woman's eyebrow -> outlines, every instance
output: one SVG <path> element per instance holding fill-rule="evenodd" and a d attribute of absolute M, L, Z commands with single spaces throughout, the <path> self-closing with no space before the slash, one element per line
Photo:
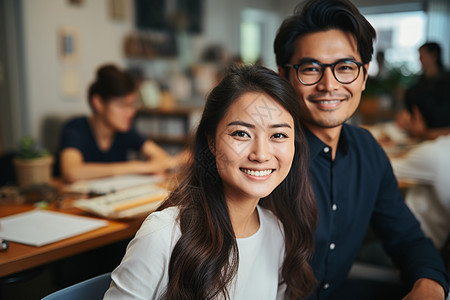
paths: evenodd
<path fill-rule="evenodd" d="M 241 121 L 233 121 L 226 125 L 229 126 L 233 126 L 237 125 L 251 128 L 255 128 L 255 125 L 245 122 Z"/>
<path fill-rule="evenodd" d="M 268 127 L 273 128 L 280 128 L 284 127 L 289 128 L 293 128 L 287 123 L 279 123 L 277 124 L 273 124 Z"/>
<path fill-rule="evenodd" d="M 255 128 L 255 125 L 246 122 L 240 121 L 233 121 L 226 125 L 229 126 L 233 126 L 237 125 L 251 128 Z M 271 128 L 280 128 L 284 127 L 289 128 L 293 128 L 287 123 L 278 123 L 276 124 L 272 124 L 268 126 Z"/>

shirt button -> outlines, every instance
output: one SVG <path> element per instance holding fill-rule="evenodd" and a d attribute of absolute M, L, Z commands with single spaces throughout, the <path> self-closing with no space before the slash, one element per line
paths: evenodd
<path fill-rule="evenodd" d="M 332 210 L 335 211 L 337 210 L 337 205 L 335 204 L 332 205 Z"/>
<path fill-rule="evenodd" d="M 324 147 L 323 149 L 324 153 L 328 153 L 330 150 L 330 148 L 328 147 Z"/>
<path fill-rule="evenodd" d="M 334 250 L 336 246 L 335 243 L 331 243 L 329 246 L 330 251 L 331 250 Z"/>
<path fill-rule="evenodd" d="M 330 285 L 329 283 L 325 283 L 323 286 L 323 289 L 327 289 L 331 286 Z"/>

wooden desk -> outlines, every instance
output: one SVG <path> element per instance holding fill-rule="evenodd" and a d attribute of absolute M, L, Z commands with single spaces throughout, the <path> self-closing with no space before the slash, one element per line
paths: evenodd
<path fill-rule="evenodd" d="M 133 237 L 145 218 L 132 220 L 120 222 L 114 221 L 107 221 L 110 223 L 105 227 L 66 239 L 43 246 L 39 247 L 30 246 L 14 242 L 10 242 L 9 249 L 0 253 L 0 277 L 9 275 L 39 266 L 86 251 L 113 243 L 122 240 Z M 11 205 L 0 204 L 0 218 L 34 209 L 34 206 L 30 204 L 18 205 Z M 76 208 L 66 208 L 64 209 L 51 209 L 60 212 L 93 217 Z"/>

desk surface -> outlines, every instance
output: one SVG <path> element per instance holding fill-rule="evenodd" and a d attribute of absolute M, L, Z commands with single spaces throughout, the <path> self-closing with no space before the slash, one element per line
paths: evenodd
<path fill-rule="evenodd" d="M 31 246 L 19 243 L 10 242 L 9 249 L 0 253 L 0 277 L 6 276 L 36 267 L 78 254 L 87 251 L 127 239 L 132 238 L 140 227 L 146 216 L 138 218 L 118 221 L 108 220 L 108 225 L 98 229 L 40 247 Z M 0 204 L 0 218 L 35 209 L 33 204 Z M 70 202 L 76 198 L 69 196 L 60 204 L 61 208 L 57 209 L 53 203 L 48 209 L 60 212 L 96 218 L 93 215 L 72 206 Z M 172 174 L 168 174 L 161 185 L 170 190 L 174 188 L 179 179 L 177 173 Z M 52 185 L 61 190 L 63 184 L 58 180 L 53 180 Z"/>
<path fill-rule="evenodd" d="M 11 242 L 8 250 L 0 252 L 0 277 L 6 276 L 42 265 L 86 251 L 116 242 L 122 240 L 133 237 L 143 221 L 143 218 L 119 222 L 115 221 L 109 221 L 108 225 L 104 227 L 79 235 L 43 246 L 39 247 L 30 246 L 23 244 Z M 18 204 L 0 204 L 0 218 L 34 209 L 34 206 L 30 204 L 16 205 Z M 93 217 L 76 208 L 65 208 L 63 209 L 52 209 L 60 212 Z"/>

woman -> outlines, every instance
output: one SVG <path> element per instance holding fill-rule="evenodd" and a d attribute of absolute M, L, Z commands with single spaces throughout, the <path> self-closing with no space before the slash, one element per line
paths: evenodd
<path fill-rule="evenodd" d="M 316 207 L 307 172 L 308 153 L 306 141 L 299 123 L 299 107 L 292 89 L 288 82 L 269 69 L 256 66 L 236 67 L 229 72 L 208 97 L 196 135 L 193 160 L 187 176 L 159 209 L 148 217 L 128 247 L 122 262 L 112 274 L 112 283 L 105 295 L 105 299 L 276 299 L 304 299 L 314 287 L 315 279 L 308 262 L 313 246 L 313 233 L 316 222 Z"/>
<path fill-rule="evenodd" d="M 98 69 L 96 78 L 89 88 L 89 104 L 93 112 L 92 116 L 72 119 L 64 126 L 61 139 L 60 154 L 60 169 L 62 177 L 68 182 L 84 179 L 89 179 L 115 175 L 151 173 L 163 172 L 179 163 L 178 159 L 172 159 L 161 147 L 139 135 L 132 127 L 132 122 L 136 112 L 137 102 L 137 85 L 131 76 L 125 72 L 112 65 L 105 65 Z M 149 159 L 145 161 L 139 160 L 127 161 L 127 154 L 129 150 L 134 150 Z"/>

